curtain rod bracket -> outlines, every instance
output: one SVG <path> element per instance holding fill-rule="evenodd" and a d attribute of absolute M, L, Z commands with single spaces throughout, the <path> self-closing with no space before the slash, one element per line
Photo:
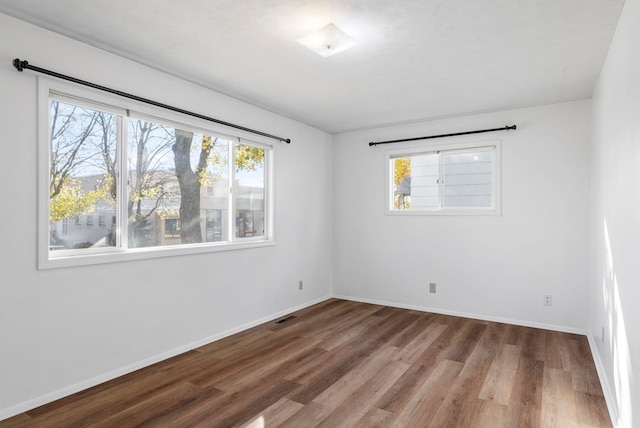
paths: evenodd
<path fill-rule="evenodd" d="M 28 61 L 24 60 L 25 61 L 21 61 L 21 60 L 17 58 L 13 60 L 13 64 L 16 69 L 20 72 L 21 72 L 26 68 L 28 67 Z"/>
<path fill-rule="evenodd" d="M 502 127 L 503 128 L 496 128 L 480 130 L 454 133 L 429 136 L 411 138 L 394 140 L 385 141 L 379 142 L 369 142 L 369 147 L 378 145 L 387 144 L 420 140 L 456 136 L 474 134 L 490 132 L 499 131 L 512 130 L 516 130 L 517 127 L 514 123 L 514 125 Z"/>
<path fill-rule="evenodd" d="M 215 123 L 232 128 L 269 138 L 284 142 L 290 145 L 290 139 L 277 136 L 259 131 L 239 125 L 234 124 L 196 113 L 131 94 L 89 82 L 49 70 L 30 65 L 27 61 L 16 58 L 12 61 L 14 66 L 20 73 L 25 69 L 30 69 L 37 72 L 48 75 L 110 93 L 126 98 L 152 105 L 168 110 L 194 117 Z"/>

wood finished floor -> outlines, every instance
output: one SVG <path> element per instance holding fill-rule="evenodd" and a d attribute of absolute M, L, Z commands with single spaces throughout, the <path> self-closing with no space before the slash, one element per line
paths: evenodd
<path fill-rule="evenodd" d="M 132 426 L 275 427 L 488 427 L 611 427 L 610 420 L 586 337 L 577 335 L 333 299 L 296 312 L 283 323 L 270 322 L 0 422 L 0 427 L 128 427 Z"/>

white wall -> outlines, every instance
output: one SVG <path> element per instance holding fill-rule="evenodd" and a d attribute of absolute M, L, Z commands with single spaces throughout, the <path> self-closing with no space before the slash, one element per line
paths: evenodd
<path fill-rule="evenodd" d="M 590 100 L 441 120 L 341 134 L 334 139 L 334 293 L 344 297 L 496 320 L 509 320 L 520 324 L 546 326 L 571 331 L 584 331 L 587 325 L 589 218 L 589 176 Z M 502 216 L 388 216 L 384 214 L 384 150 L 416 146 L 425 142 L 403 143 L 385 146 L 368 147 L 368 142 L 498 127 L 517 124 L 518 130 L 434 140 L 443 143 L 500 139 L 502 143 Z M 553 307 L 542 306 L 545 293 L 553 296 Z M 429 294 L 429 281 L 437 284 L 437 294 Z"/>
<path fill-rule="evenodd" d="M 590 320 L 589 327 L 605 377 L 605 387 L 609 390 L 614 420 L 620 427 L 640 427 L 640 311 L 638 307 L 640 300 L 640 51 L 640 0 L 627 0 L 625 5 L 594 96 L 594 120 L 595 128 L 592 155 L 593 187 Z"/>
<path fill-rule="evenodd" d="M 0 14 L 0 40 L 11 41 L 0 44 L 0 127 L 4 152 L 0 173 L 2 188 L 0 222 L 3 226 L 0 292 L 0 419 L 200 343 L 328 297 L 333 279 L 335 294 L 355 299 L 577 331 L 588 328 L 615 422 L 622 428 L 640 424 L 640 336 L 640 314 L 635 307 L 640 300 L 640 77 L 640 27 L 640 0 L 628 0 L 593 100 L 493 113 L 340 134 L 333 138 L 325 133 Z M 36 270 L 36 73 L 18 73 L 10 63 L 16 57 L 61 72 L 293 139 L 293 144 L 276 143 L 276 247 L 45 271 Z M 518 131 L 452 138 L 448 142 L 502 140 L 502 215 L 498 217 L 384 216 L 384 151 L 393 146 L 370 148 L 367 142 L 507 125 L 517 123 Z M 553 307 L 542 306 L 543 294 L 553 294 Z M 438 283 L 438 293 L 428 294 L 428 282 Z M 305 280 L 305 290 L 297 291 L 298 279 Z"/>
<path fill-rule="evenodd" d="M 331 217 L 327 213 L 332 203 L 332 137 L 325 133 L 94 48 L 57 35 L 0 14 L 0 125 L 3 154 L 0 168 L 2 244 L 0 299 L 0 419 L 47 401 L 199 343 L 328 297 L 331 292 Z M 276 170 L 276 246 L 227 252 L 43 271 L 36 271 L 36 72 L 18 72 L 11 64 L 16 56 L 41 67 L 292 139 L 291 145 L 275 142 Z M 298 292 L 298 280 L 304 280 L 305 289 Z"/>

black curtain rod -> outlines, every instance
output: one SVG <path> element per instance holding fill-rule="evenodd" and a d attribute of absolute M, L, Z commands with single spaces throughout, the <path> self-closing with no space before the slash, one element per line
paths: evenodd
<path fill-rule="evenodd" d="M 28 61 L 15 58 L 13 62 L 14 67 L 21 72 L 25 69 L 31 70 L 93 88 L 144 103 L 190 116 L 216 123 L 222 125 L 265 137 L 281 141 L 290 144 L 291 140 L 241 126 L 175 107 L 148 99 L 106 87 L 62 74 L 35 66 L 29 64 Z"/>
<path fill-rule="evenodd" d="M 517 129 L 515 124 L 511 126 L 507 126 L 500 128 L 486 129 L 482 130 L 470 131 L 455 133 L 437 135 L 411 138 L 394 140 L 378 142 L 370 142 L 368 146 L 374 146 L 378 145 L 395 143 L 413 141 L 427 139 L 439 138 L 455 136 L 474 134 L 490 132 L 499 131 L 509 130 L 513 130 Z"/>

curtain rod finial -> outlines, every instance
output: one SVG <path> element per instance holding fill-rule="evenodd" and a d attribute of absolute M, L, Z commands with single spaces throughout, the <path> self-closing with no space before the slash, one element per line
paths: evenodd
<path fill-rule="evenodd" d="M 13 60 L 13 64 L 16 69 L 21 72 L 28 66 L 28 61 L 22 61 L 18 58 L 16 58 Z"/>

